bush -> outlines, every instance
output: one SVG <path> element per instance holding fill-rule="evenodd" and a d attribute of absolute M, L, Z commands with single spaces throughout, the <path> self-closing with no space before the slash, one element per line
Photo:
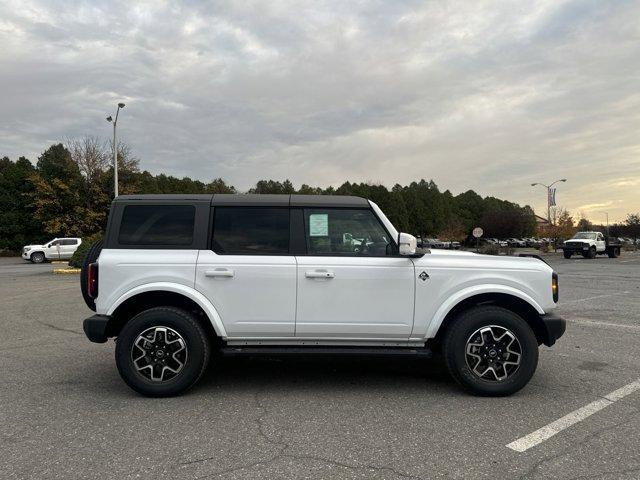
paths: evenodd
<path fill-rule="evenodd" d="M 490 255 L 499 255 L 500 253 L 500 248 L 498 245 L 490 244 L 486 244 L 482 246 L 481 246 L 479 250 L 480 255 L 481 254 Z"/>
<path fill-rule="evenodd" d="M 76 268 L 81 268 L 83 264 L 86 255 L 93 244 L 97 241 L 103 238 L 103 234 L 99 233 L 85 238 L 83 238 L 81 245 L 77 248 L 75 252 L 71 258 L 69 262 L 69 266 Z"/>

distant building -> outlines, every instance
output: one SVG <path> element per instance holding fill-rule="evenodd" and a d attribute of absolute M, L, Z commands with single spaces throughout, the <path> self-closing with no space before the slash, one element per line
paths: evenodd
<path fill-rule="evenodd" d="M 544 237 L 548 236 L 549 226 L 549 220 L 538 215 L 535 215 L 536 223 L 536 230 L 539 237 Z"/>

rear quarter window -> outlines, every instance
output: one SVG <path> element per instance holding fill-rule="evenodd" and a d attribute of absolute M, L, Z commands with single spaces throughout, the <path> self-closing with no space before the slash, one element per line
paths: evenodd
<path fill-rule="evenodd" d="M 126 205 L 123 212 L 118 237 L 118 243 L 122 245 L 177 246 L 187 246 L 193 244 L 195 216 L 195 207 L 191 205 Z"/>

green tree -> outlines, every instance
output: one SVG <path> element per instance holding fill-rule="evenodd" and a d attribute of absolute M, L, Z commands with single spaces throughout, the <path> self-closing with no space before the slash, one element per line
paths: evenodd
<path fill-rule="evenodd" d="M 45 241 L 46 233 L 42 230 L 40 222 L 35 218 L 31 202 L 31 194 L 33 190 L 33 185 L 28 179 L 36 171 L 30 161 L 24 157 L 20 157 L 16 162 L 12 162 L 7 156 L 0 160 L 0 249 L 19 250 L 23 245 L 36 242 Z"/>

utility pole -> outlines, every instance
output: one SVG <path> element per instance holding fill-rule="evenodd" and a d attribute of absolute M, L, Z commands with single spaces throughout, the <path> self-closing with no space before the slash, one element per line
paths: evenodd
<path fill-rule="evenodd" d="M 106 119 L 107 121 L 113 124 L 113 152 L 114 174 L 114 198 L 118 196 L 118 173 L 117 150 L 117 143 L 116 130 L 119 110 L 125 107 L 125 103 L 118 103 L 116 114 L 114 120 L 110 115 Z"/>
<path fill-rule="evenodd" d="M 565 182 L 568 180 L 566 179 L 559 179 L 555 181 L 548 185 L 541 183 L 532 183 L 531 186 L 534 186 L 539 185 L 545 187 L 547 191 L 547 218 L 549 226 L 551 226 L 551 217 L 550 213 L 551 201 L 551 187 L 555 184 L 559 182 Z"/>

